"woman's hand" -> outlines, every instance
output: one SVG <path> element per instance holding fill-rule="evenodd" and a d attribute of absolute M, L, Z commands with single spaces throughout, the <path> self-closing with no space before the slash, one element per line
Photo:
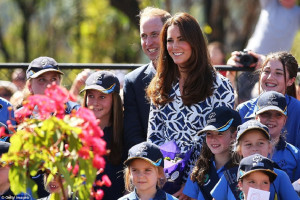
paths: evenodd
<path fill-rule="evenodd" d="M 184 188 L 185 184 L 183 184 L 180 189 L 181 190 L 178 190 L 175 194 L 174 192 L 173 196 L 178 198 L 180 200 L 191 200 L 191 198 L 182 193 Z"/>

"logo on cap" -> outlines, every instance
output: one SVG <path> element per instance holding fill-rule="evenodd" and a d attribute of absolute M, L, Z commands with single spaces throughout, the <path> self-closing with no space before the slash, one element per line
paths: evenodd
<path fill-rule="evenodd" d="M 253 168 L 255 166 L 259 166 L 264 167 L 264 163 L 260 162 L 262 161 L 262 157 L 258 155 L 255 155 L 252 160 L 253 160 Z"/>
<path fill-rule="evenodd" d="M 47 59 L 42 59 L 41 62 L 42 66 L 47 66 L 49 64 L 49 60 Z"/>
<path fill-rule="evenodd" d="M 147 150 L 147 146 L 146 145 L 142 145 L 138 150 L 136 153 L 136 156 L 141 156 L 141 157 L 149 155 L 147 154 L 149 153 L 145 152 Z"/>
<path fill-rule="evenodd" d="M 95 77 L 94 81 L 92 82 L 95 83 L 97 84 L 98 83 L 100 85 L 102 85 L 102 81 L 104 74 L 100 74 L 100 76 L 99 77 Z"/>
<path fill-rule="evenodd" d="M 277 98 L 273 93 L 269 98 L 268 104 L 270 105 L 274 105 L 278 106 L 278 102 L 274 101 L 274 100 L 278 99 Z"/>
<path fill-rule="evenodd" d="M 210 113 L 208 117 L 207 124 L 209 124 L 215 122 L 216 122 L 216 118 L 214 117 L 216 117 L 216 113 L 215 112 L 211 112 L 213 113 Z"/>

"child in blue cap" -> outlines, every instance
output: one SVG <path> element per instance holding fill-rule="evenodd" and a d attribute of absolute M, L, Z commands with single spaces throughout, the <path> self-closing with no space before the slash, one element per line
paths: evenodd
<path fill-rule="evenodd" d="M 228 107 L 223 106 L 213 109 L 212 111 L 206 118 L 206 122 L 207 124 L 204 129 L 199 132 L 199 134 L 205 134 L 205 140 L 202 147 L 200 155 L 192 172 L 185 185 L 183 192 L 186 195 L 194 199 L 201 200 L 212 199 L 210 192 L 217 183 L 224 172 L 227 173 L 231 173 L 233 167 L 237 167 L 238 163 L 234 160 L 232 151 L 231 147 L 236 137 L 236 133 L 237 127 L 241 124 L 241 120 L 238 112 Z M 236 174 L 236 170 L 232 172 Z"/>
<path fill-rule="evenodd" d="M 268 191 L 270 190 L 270 186 L 272 182 L 276 179 L 277 175 L 274 171 L 273 164 L 273 162 L 267 158 L 262 156 L 258 154 L 253 154 L 255 155 L 252 155 L 242 159 L 240 163 L 237 176 L 238 184 L 239 187 L 243 194 L 245 200 L 248 199 L 248 193 L 250 188 L 254 188 L 259 190 Z"/>
<path fill-rule="evenodd" d="M 178 199 L 165 192 L 161 189 L 166 180 L 163 168 L 164 168 L 164 158 L 158 146 L 152 143 L 148 142 L 143 142 L 132 147 L 129 151 L 128 159 L 123 163 L 127 166 L 124 171 L 125 186 L 126 190 L 130 193 L 118 199 L 121 200 L 137 200 L 141 199 L 146 200 L 173 200 Z"/>
<path fill-rule="evenodd" d="M 292 183 L 293 182 L 300 178 L 300 154 L 299 149 L 290 143 L 286 142 L 285 135 L 285 126 L 288 115 L 287 110 L 287 106 L 286 99 L 284 95 L 278 92 L 274 91 L 265 92 L 259 96 L 257 103 L 256 119 L 268 127 L 272 143 L 274 149 L 271 157 L 273 161 L 277 163 L 280 168 L 287 173 Z"/>
<path fill-rule="evenodd" d="M 238 127 L 238 129 L 235 147 L 236 151 L 241 157 L 245 158 L 254 154 L 259 154 L 267 158 L 271 154 L 272 150 L 272 146 L 271 139 L 269 133 L 268 127 L 255 120 L 249 120 Z M 273 162 L 274 171 L 277 175 L 277 177 L 270 187 L 270 200 L 275 200 L 273 199 L 282 200 L 295 200 L 299 199 L 299 198 L 292 185 L 287 174 L 283 171 L 276 168 L 277 164 Z M 220 180 L 211 193 L 215 200 L 223 200 L 228 199 L 232 200 L 239 199 L 243 199 L 243 193 L 239 190 L 238 190 L 236 177 L 222 176 Z"/>

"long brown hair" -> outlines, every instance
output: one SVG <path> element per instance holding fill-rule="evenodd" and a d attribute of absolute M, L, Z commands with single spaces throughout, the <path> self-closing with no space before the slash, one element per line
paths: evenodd
<path fill-rule="evenodd" d="M 211 159 L 214 155 L 209 148 L 205 140 L 202 145 L 202 146 L 199 158 L 198 158 L 191 174 L 191 179 L 193 182 L 197 182 L 199 185 L 203 185 L 205 180 L 204 176 L 207 174 L 208 174 L 210 167 Z M 238 165 L 236 154 L 236 153 L 231 150 L 233 149 L 230 149 L 230 159 L 227 165 L 228 167 L 232 167 L 236 165 Z M 234 134 L 237 129 L 236 127 L 231 127 L 229 128 L 230 134 Z"/>
<path fill-rule="evenodd" d="M 296 89 L 295 82 L 290 86 L 287 87 L 286 84 L 286 74 L 287 74 L 286 70 L 288 71 L 289 77 L 290 79 L 298 77 L 297 76 L 298 68 L 298 64 L 296 59 L 295 58 L 291 53 L 285 52 L 274 52 L 276 53 L 272 53 L 268 54 L 265 60 L 262 65 L 260 76 L 261 78 L 261 75 L 265 66 L 267 65 L 270 60 L 277 60 L 281 63 L 283 67 L 284 77 L 285 82 L 286 94 L 295 98 L 296 98 Z M 259 87 L 261 85 L 260 81 L 259 83 Z"/>
<path fill-rule="evenodd" d="M 123 112 L 122 101 L 120 96 L 118 92 L 113 92 L 112 95 L 112 113 L 110 121 L 112 122 L 113 134 L 111 138 L 111 141 L 110 152 L 108 155 L 108 159 L 111 163 L 116 165 L 121 163 L 122 159 L 123 145 Z M 88 107 L 87 104 L 87 91 L 85 91 L 84 98 L 82 104 L 83 107 Z"/>
<path fill-rule="evenodd" d="M 213 83 L 215 79 L 216 73 L 210 62 L 208 53 L 206 40 L 196 19 L 187 13 L 177 13 L 166 22 L 161 31 L 160 38 L 160 54 L 158 62 L 157 71 L 156 75 L 152 80 L 147 90 L 148 97 L 152 100 L 155 105 L 163 105 L 173 100 L 169 95 L 173 85 L 180 76 L 178 67 L 168 53 L 167 48 L 167 34 L 168 28 L 172 25 L 177 25 L 183 38 L 189 43 L 192 49 L 192 54 L 188 62 L 189 70 L 187 73 L 188 77 L 184 84 L 182 98 L 184 105 L 191 105 L 204 100 L 213 94 Z"/>

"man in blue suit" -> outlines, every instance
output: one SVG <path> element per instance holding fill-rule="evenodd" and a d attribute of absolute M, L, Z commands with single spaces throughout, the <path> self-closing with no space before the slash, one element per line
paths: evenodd
<path fill-rule="evenodd" d="M 140 30 L 141 44 L 143 51 L 151 61 L 151 62 L 136 69 L 125 76 L 123 89 L 124 105 L 124 136 L 125 144 L 127 149 L 141 142 L 146 141 L 150 105 L 146 95 L 145 91 L 151 80 L 156 72 L 156 61 L 159 54 L 159 50 L 160 46 L 159 41 L 159 34 L 166 20 L 172 16 L 166 11 L 158 8 L 148 7 L 140 12 Z"/>

